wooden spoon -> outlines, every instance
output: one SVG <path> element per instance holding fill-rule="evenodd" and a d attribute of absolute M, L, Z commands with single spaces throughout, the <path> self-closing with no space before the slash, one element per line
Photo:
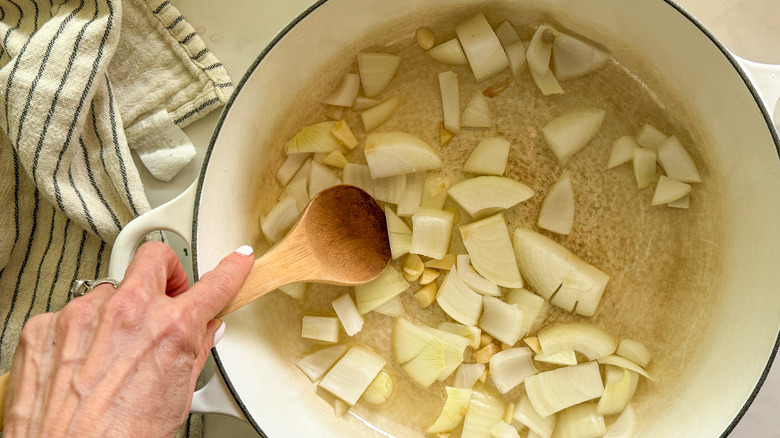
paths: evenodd
<path fill-rule="evenodd" d="M 218 318 L 234 311 L 269 292 L 289 283 L 303 281 L 342 285 L 355 285 L 365 283 L 378 277 L 387 266 L 391 258 L 385 215 L 382 209 L 370 195 L 358 188 L 346 185 L 338 185 L 322 191 L 311 200 L 285 238 L 256 260 L 251 272 L 233 300 L 219 313 Z M 9 374 L 0 375 L 0 431 L 2 428 L 5 397 Z"/>

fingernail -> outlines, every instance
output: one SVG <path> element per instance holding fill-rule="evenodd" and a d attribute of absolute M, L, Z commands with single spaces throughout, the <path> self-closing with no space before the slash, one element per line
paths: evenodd
<path fill-rule="evenodd" d="M 252 247 L 248 245 L 243 245 L 234 251 L 245 256 L 249 256 L 253 254 L 253 249 Z"/>
<path fill-rule="evenodd" d="M 223 320 L 220 325 L 216 331 L 214 335 L 213 346 L 216 346 L 221 340 L 225 332 L 226 326 L 225 322 Z"/>

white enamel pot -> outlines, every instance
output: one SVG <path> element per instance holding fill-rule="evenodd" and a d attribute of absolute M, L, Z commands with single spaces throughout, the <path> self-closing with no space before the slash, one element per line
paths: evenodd
<path fill-rule="evenodd" d="M 636 337 L 651 346 L 654 356 L 649 369 L 659 380 L 642 383 L 635 404 L 640 415 L 638 437 L 714 437 L 727 435 L 751 403 L 775 357 L 780 329 L 780 217 L 780 142 L 771 118 L 780 93 L 779 68 L 755 64 L 737 59 L 695 20 L 673 3 L 663 0 L 526 0 L 454 0 L 449 2 L 412 0 L 330 0 L 318 2 L 289 25 L 257 58 L 223 113 L 209 149 L 199 181 L 180 198 L 129 225 L 116 244 L 110 272 L 120 278 L 139 237 L 152 228 L 170 229 L 191 240 L 195 276 L 212 269 L 224 255 L 248 241 L 262 249 L 258 219 L 277 198 L 280 189 L 273 176 L 282 159 L 281 144 L 307 121 L 319 99 L 352 64 L 358 50 L 411 40 L 417 26 L 455 22 L 480 10 L 495 24 L 503 18 L 522 23 L 547 20 L 604 44 L 619 61 L 659 92 L 659 107 L 692 133 L 687 136 L 705 179 L 689 211 L 655 220 L 652 213 L 617 209 L 611 219 L 595 208 L 581 219 L 591 224 L 589 233 L 574 234 L 570 243 L 587 259 L 597 262 L 613 277 L 596 321 L 610 326 L 617 336 Z M 422 436 L 411 427 L 428 407 L 421 405 L 395 406 L 390 416 L 377 409 L 356 409 L 357 414 L 335 419 L 331 408 L 315 396 L 315 387 L 292 365 L 302 351 L 298 330 L 301 312 L 287 296 L 272 294 L 225 318 L 229 330 L 213 353 L 232 398 L 223 399 L 268 437 Z M 606 244 L 597 232 L 608 224 L 622 243 Z M 607 120 L 632 112 L 630 97 L 620 111 L 610 108 Z M 601 141 L 603 147 L 622 127 L 615 122 Z M 597 189 L 616 196 L 628 189 Z M 582 195 L 582 202 L 601 198 Z M 645 215 L 649 226 L 636 219 Z M 627 122 L 622 129 L 639 127 Z M 537 139 L 527 144 L 544 145 Z M 230 406 L 216 410 L 231 412 Z"/>

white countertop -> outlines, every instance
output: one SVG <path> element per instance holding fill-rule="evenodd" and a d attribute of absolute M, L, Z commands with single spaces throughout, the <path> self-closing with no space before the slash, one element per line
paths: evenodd
<path fill-rule="evenodd" d="M 175 4 L 203 38 L 208 48 L 213 51 L 226 67 L 236 83 L 255 58 L 272 38 L 288 23 L 311 4 L 314 0 L 173 0 Z M 677 0 L 681 5 L 695 16 L 706 26 L 732 51 L 744 58 L 759 62 L 780 64 L 780 29 L 776 22 L 780 14 L 780 2 L 776 0 Z M 780 404 L 780 365 L 776 365 L 752 406 L 731 436 L 735 438 L 780 438 L 780 416 L 777 411 Z M 170 183 L 160 183 L 144 175 L 151 203 L 156 206 L 172 198 L 197 178 L 204 152 L 208 145 L 219 114 L 215 112 L 185 128 L 199 152 L 198 157 L 191 163 Z M 218 436 L 253 436 L 247 427 L 239 427 L 234 434 L 221 429 Z"/>

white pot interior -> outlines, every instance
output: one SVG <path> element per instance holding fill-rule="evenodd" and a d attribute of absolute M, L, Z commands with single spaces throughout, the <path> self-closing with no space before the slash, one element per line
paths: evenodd
<path fill-rule="evenodd" d="M 596 322 L 611 326 L 618 337 L 636 337 L 651 346 L 654 356 L 649 369 L 659 381 L 643 382 L 635 403 L 641 419 L 638 437 L 716 437 L 726 431 L 754 390 L 772 354 L 780 329 L 780 271 L 774 265 L 780 258 L 780 231 L 776 225 L 780 216 L 780 161 L 771 129 L 747 85 L 721 49 L 698 26 L 663 0 L 612 1 L 606 0 L 450 1 L 444 9 L 441 2 L 406 0 L 393 1 L 329 0 L 307 15 L 267 52 L 243 85 L 222 121 L 204 172 L 195 225 L 197 272 L 207 272 L 225 254 L 249 240 L 262 250 L 259 220 L 281 192 L 273 177 L 283 158 L 280 145 L 317 114 L 318 98 L 352 68 L 357 51 L 391 42 L 402 48 L 420 25 L 457 23 L 459 19 L 481 10 L 495 25 L 505 18 L 514 23 L 538 24 L 544 19 L 604 44 L 621 64 L 639 76 L 656 95 L 655 110 L 666 111 L 672 127 L 682 127 L 705 179 L 697 205 L 676 215 L 658 215 L 648 209 L 638 213 L 618 207 L 607 225 L 603 209 L 620 204 L 635 205 L 636 187 L 607 189 L 606 196 L 584 197 L 597 204 L 583 220 L 583 234 L 569 242 L 587 259 L 603 262 L 612 279 Z M 252 421 L 269 436 L 382 436 L 355 417 L 334 418 L 330 407 L 314 396 L 315 386 L 292 365 L 302 352 L 299 337 L 300 308 L 287 296 L 272 294 L 227 317 L 228 330 L 218 348 L 219 360 L 232 387 Z M 358 413 L 394 436 L 419 436 L 408 423 L 429 412 L 419 406 L 396 406 L 390 419 L 370 408 Z M 630 97 L 604 101 L 615 105 L 607 116 L 617 120 L 598 142 L 608 146 L 621 129 L 641 125 L 649 107 L 639 98 L 635 107 Z M 530 175 L 520 165 L 515 176 L 540 182 L 558 170 L 549 166 Z M 435 103 L 437 87 L 400 90 L 422 99 L 429 93 Z M 602 181 L 580 186 L 597 192 Z M 613 226 L 622 230 L 613 234 L 596 235 Z M 425 111 L 409 100 L 407 111 Z M 519 224 L 530 222 L 522 214 L 513 219 Z M 438 129 L 439 113 L 429 115 Z M 430 142 L 438 139 L 429 128 Z"/>

